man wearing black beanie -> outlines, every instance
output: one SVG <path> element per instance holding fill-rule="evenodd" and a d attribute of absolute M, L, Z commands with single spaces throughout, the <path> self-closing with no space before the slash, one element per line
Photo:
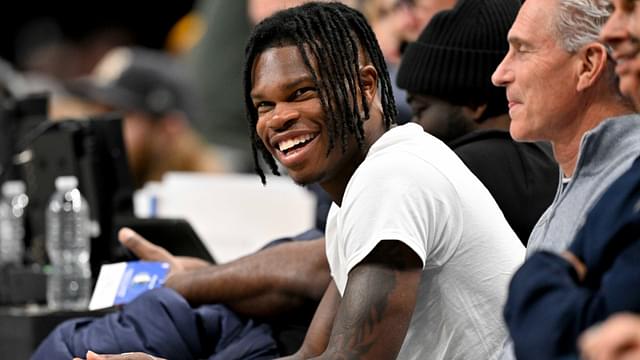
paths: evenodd
<path fill-rule="evenodd" d="M 408 91 L 410 104 L 413 111 L 413 121 L 422 125 L 425 130 L 448 144 L 490 191 L 503 212 L 507 220 L 525 246 L 529 233 L 542 213 L 551 202 L 557 185 L 557 166 L 547 145 L 536 143 L 518 143 L 512 140 L 508 131 L 510 121 L 504 88 L 495 87 L 491 82 L 491 75 L 508 50 L 507 33 L 517 14 L 520 4 L 520 0 L 460 0 L 453 9 L 441 12 L 434 16 L 417 40 L 409 45 L 403 57 L 397 80 L 399 87 Z"/>

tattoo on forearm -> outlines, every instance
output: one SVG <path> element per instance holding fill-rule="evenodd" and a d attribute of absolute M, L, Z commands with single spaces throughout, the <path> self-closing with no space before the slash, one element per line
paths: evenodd
<path fill-rule="evenodd" d="M 339 318 L 345 320 L 343 330 L 338 336 L 337 359 L 358 359 L 369 352 L 377 337 L 374 331 L 376 327 L 380 322 L 388 305 L 388 297 L 394 288 L 396 282 L 394 270 L 374 267 L 361 274 L 363 278 L 356 290 L 345 295 Z"/>
<path fill-rule="evenodd" d="M 380 245 L 364 260 L 362 266 L 353 270 L 360 273 L 350 275 L 356 282 L 351 284 L 343 299 L 334 334 L 336 336 L 332 354 L 332 358 L 339 359 L 360 359 L 370 351 L 375 343 L 381 335 L 380 330 L 375 328 L 382 322 L 385 313 L 388 309 L 390 297 L 397 285 L 398 270 L 403 270 L 416 265 L 408 262 L 406 250 L 395 246 L 386 246 Z"/>

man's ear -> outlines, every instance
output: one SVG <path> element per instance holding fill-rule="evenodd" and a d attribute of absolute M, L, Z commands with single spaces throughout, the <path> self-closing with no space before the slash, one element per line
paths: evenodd
<path fill-rule="evenodd" d="M 599 43 L 592 43 L 579 50 L 578 75 L 577 91 L 582 91 L 590 87 L 602 76 L 608 60 L 605 46 Z"/>
<path fill-rule="evenodd" d="M 371 104 L 377 94 L 378 88 L 378 75 L 374 65 L 368 64 L 361 67 L 359 71 L 362 84 L 362 90 L 367 100 L 367 103 Z"/>
<path fill-rule="evenodd" d="M 484 105 L 474 106 L 464 106 L 462 107 L 462 111 L 466 118 L 472 119 L 474 123 L 478 123 L 482 121 L 479 120 L 482 119 L 488 105 L 486 104 L 482 104 Z"/>

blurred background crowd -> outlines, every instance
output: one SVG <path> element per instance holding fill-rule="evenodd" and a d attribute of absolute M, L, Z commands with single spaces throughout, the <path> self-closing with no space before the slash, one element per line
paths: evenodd
<path fill-rule="evenodd" d="M 241 73 L 245 42 L 253 25 L 279 9 L 300 4 L 305 0 L 250 0 L 244 1 L 204 0 L 156 3 L 115 1 L 102 3 L 73 2 L 33 4 L 29 2 L 22 4 L 2 23 L 0 57 L 5 61 L 0 66 L 0 82 L 7 91 L 15 96 L 41 91 L 50 92 L 49 117 L 53 119 L 86 116 L 113 110 L 125 113 L 124 133 L 131 168 L 138 188 L 150 180 L 158 180 L 168 170 L 200 170 L 218 172 L 251 172 L 253 166 L 242 102 Z M 393 78 L 399 64 L 401 51 L 408 42 L 415 39 L 434 13 L 455 4 L 453 0 L 344 0 L 347 4 L 357 8 L 365 14 L 377 35 Z M 396 91 L 400 114 L 400 122 L 408 122 L 411 113 L 403 91 Z M 133 104 L 121 101 L 125 97 L 131 98 L 132 94 L 146 99 Z M 158 101 L 169 101 L 162 110 L 154 109 Z M 133 75 L 122 76 L 133 68 Z M 124 56 L 131 49 L 134 56 Z"/>

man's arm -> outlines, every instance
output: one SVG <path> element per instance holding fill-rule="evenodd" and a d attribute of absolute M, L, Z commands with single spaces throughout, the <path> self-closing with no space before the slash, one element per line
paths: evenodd
<path fill-rule="evenodd" d="M 515 347 L 515 351 L 518 359 L 530 359 L 549 358 L 576 353 L 576 341 L 581 333 L 590 326 L 604 319 L 612 313 L 618 311 L 640 311 L 640 295 L 630 289 L 640 288 L 637 260 L 640 256 L 640 242 L 636 242 L 617 255 L 611 266 L 605 273 L 600 275 L 602 281 L 597 288 L 583 284 L 583 278 L 591 269 L 580 270 L 574 263 L 566 260 L 567 254 L 559 255 L 543 252 L 532 255 L 515 275 L 510 286 L 509 296 L 505 309 L 505 316 Z"/>
<path fill-rule="evenodd" d="M 381 241 L 363 261 L 350 271 L 346 289 L 333 328 L 327 351 L 323 354 L 323 358 L 332 359 L 340 358 L 359 359 L 395 359 L 399 352 L 409 326 L 416 302 L 419 285 L 422 273 L 422 262 L 416 253 L 406 245 L 398 241 Z"/>
<path fill-rule="evenodd" d="M 141 259 L 166 261 L 179 271 L 173 271 L 167 280 L 165 286 L 172 288 L 181 294 L 192 304 L 215 303 L 223 303 L 239 314 L 247 316 L 269 317 L 285 312 L 309 299 L 316 300 L 320 299 L 330 280 L 329 268 L 324 251 L 324 239 L 283 243 L 244 257 L 226 264 L 205 266 L 193 264 L 185 259 L 176 257 L 152 244 L 133 232 L 125 231 L 120 237 L 121 242 Z"/>
<path fill-rule="evenodd" d="M 167 286 L 174 288 L 190 302 L 195 304 L 217 302 L 226 304 L 239 314 L 255 316 L 268 316 L 286 311 L 308 299 L 319 300 L 330 279 L 329 269 L 324 250 L 324 239 L 306 241 L 296 241 L 275 246 L 226 264 L 214 266 L 177 274 L 167 282 Z"/>
<path fill-rule="evenodd" d="M 341 299 L 337 288 L 334 281 L 331 280 L 319 305 L 308 329 L 303 344 L 298 352 L 281 360 L 294 360 L 309 359 L 322 353 L 327 347 L 331 333 L 336 314 L 340 305 Z"/>
<path fill-rule="evenodd" d="M 582 227 L 566 252 L 560 256 L 544 252 L 533 254 L 513 277 L 505 310 L 505 318 L 511 334 L 518 359 L 531 359 L 552 358 L 566 354 L 577 354 L 576 340 L 583 331 L 614 313 L 623 311 L 640 312 L 640 292 L 634 290 L 640 288 L 640 268 L 637 263 L 640 258 L 640 212 L 637 207 L 640 200 L 640 161 L 636 160 L 633 166 L 613 183 L 609 187 L 590 211 Z"/>
<path fill-rule="evenodd" d="M 365 259 L 350 271 L 343 299 L 336 298 L 338 293 L 333 282 L 319 307 L 302 349 L 290 359 L 306 359 L 313 355 L 323 352 L 317 359 L 395 359 L 399 352 L 411 320 L 416 301 L 422 270 L 422 261 L 407 245 L 397 241 L 381 241 Z"/>

